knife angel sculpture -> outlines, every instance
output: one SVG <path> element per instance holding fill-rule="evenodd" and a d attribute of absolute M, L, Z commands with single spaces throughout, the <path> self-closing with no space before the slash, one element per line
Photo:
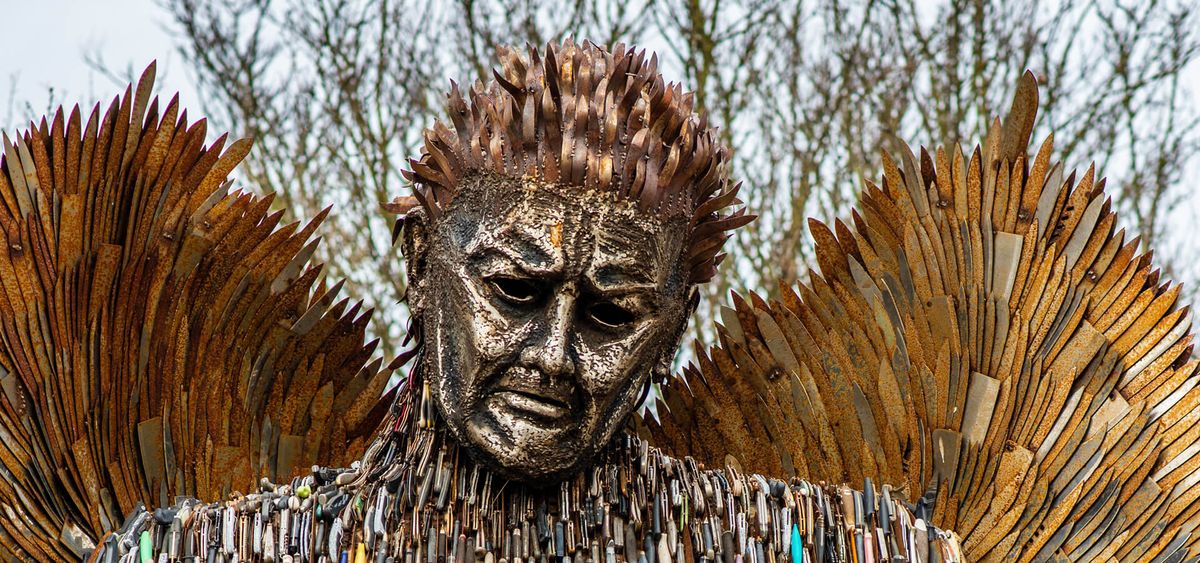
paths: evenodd
<path fill-rule="evenodd" d="M 1179 560 L 1197 556 L 1199 411 L 1189 309 L 1177 302 L 1179 287 L 1161 279 L 1136 239 L 1126 241 L 1092 168 L 1079 175 L 1054 162 L 1052 137 L 1031 155 L 1028 146 L 1037 107 L 1037 84 L 1025 74 L 1008 117 L 971 151 L 955 145 L 883 157 L 883 178 L 867 185 L 848 222 L 811 223 L 819 271 L 800 284 L 781 283 L 778 300 L 736 297 L 722 312 L 716 347 L 695 346 L 695 363 L 663 385 L 656 416 L 635 422 L 633 429 L 666 453 L 711 467 L 865 487 L 886 483 L 935 526 L 959 533 L 967 559 Z M 4 143 L 0 193 L 0 559 L 64 560 L 84 556 L 143 502 L 168 506 L 178 494 L 213 500 L 254 488 L 261 477 L 281 483 L 315 465 L 344 467 L 360 457 L 392 401 L 381 397 L 391 372 L 363 341 L 368 312 L 318 282 L 321 267 L 311 264 L 317 222 L 281 226 L 269 198 L 231 190 L 229 175 L 251 147 L 246 141 L 205 143 L 205 122 L 191 123 L 175 102 L 150 100 L 154 67 L 103 112 L 60 111 Z"/>

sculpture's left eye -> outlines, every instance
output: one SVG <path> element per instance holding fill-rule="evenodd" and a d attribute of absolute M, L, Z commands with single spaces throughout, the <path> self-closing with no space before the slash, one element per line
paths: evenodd
<path fill-rule="evenodd" d="M 502 300 L 512 305 L 521 306 L 532 305 L 539 301 L 542 296 L 542 288 L 532 281 L 518 278 L 498 277 L 487 279 L 495 294 Z"/>
<path fill-rule="evenodd" d="M 634 313 L 625 308 L 608 301 L 601 301 L 591 305 L 586 310 L 587 317 L 593 322 L 606 328 L 619 328 L 632 322 L 635 318 Z"/>

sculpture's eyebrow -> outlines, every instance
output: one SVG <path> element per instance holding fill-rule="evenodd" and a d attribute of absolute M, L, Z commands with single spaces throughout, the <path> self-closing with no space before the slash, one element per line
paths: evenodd
<path fill-rule="evenodd" d="M 470 258 L 483 258 L 489 255 L 498 255 L 507 259 L 520 269 L 532 274 L 554 273 L 556 264 L 561 261 L 555 259 L 555 252 L 548 242 L 520 228 L 511 227 L 500 231 L 494 239 L 475 246 L 469 253 Z"/>
<path fill-rule="evenodd" d="M 592 264 L 589 272 L 588 279 L 599 291 L 621 293 L 657 289 L 651 265 L 646 263 L 632 260 L 602 260 Z"/>

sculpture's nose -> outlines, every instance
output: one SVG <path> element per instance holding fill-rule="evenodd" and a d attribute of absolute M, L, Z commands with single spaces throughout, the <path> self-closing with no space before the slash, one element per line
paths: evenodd
<path fill-rule="evenodd" d="M 527 364 L 535 367 L 547 375 L 555 377 L 567 375 L 573 372 L 574 360 L 571 348 L 571 335 L 576 297 L 576 291 L 570 285 L 566 285 L 554 294 L 551 300 L 546 306 L 544 313 L 546 317 L 539 328 L 540 332 L 534 340 L 523 352 Z"/>

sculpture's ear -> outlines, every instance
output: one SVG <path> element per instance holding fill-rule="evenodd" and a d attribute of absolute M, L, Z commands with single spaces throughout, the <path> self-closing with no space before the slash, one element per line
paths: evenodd
<path fill-rule="evenodd" d="M 665 384 L 671 375 L 671 367 L 682 343 L 690 319 L 699 304 L 699 289 L 693 286 L 688 289 L 687 303 L 683 311 L 682 317 L 669 340 L 665 342 L 659 356 L 652 367 L 650 377 L 647 377 L 642 387 L 641 395 L 636 404 L 638 409 L 644 408 L 649 397 L 651 388 L 655 383 Z"/>
<path fill-rule="evenodd" d="M 402 253 L 405 260 L 405 269 L 408 283 L 406 291 L 406 295 L 410 308 L 417 310 L 421 308 L 423 301 L 427 267 L 428 233 L 428 221 L 425 212 L 419 208 L 411 210 L 403 220 L 403 226 L 401 234 Z"/>
<path fill-rule="evenodd" d="M 647 385 L 656 382 L 660 383 L 665 382 L 670 375 L 671 366 L 680 348 L 691 317 L 699 304 L 699 288 L 692 286 L 687 289 L 687 302 L 671 336 L 665 343 L 652 372 L 653 376 L 647 381 Z"/>

